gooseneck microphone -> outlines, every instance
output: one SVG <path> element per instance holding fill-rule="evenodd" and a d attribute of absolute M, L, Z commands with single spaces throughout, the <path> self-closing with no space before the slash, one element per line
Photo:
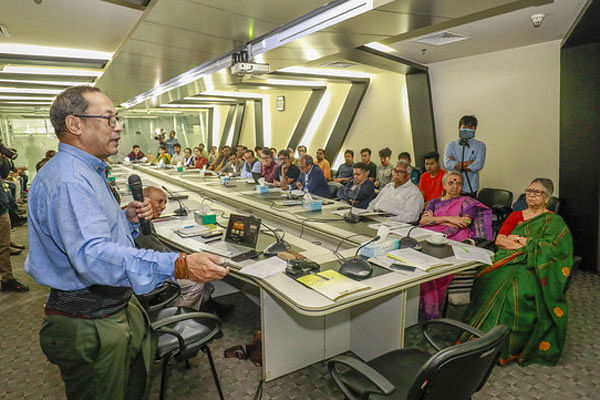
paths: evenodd
<path fill-rule="evenodd" d="M 160 187 L 170 195 L 172 199 L 174 199 L 178 202 L 179 208 L 173 212 L 177 216 L 187 216 L 188 214 L 187 210 L 186 209 L 178 197 L 176 196 L 164 186 Z"/>
<path fill-rule="evenodd" d="M 354 203 L 355 203 L 360 191 L 363 182 L 361 182 L 358 186 L 353 200 L 352 198 L 351 206 L 349 212 L 344 215 L 344 221 L 350 223 L 356 223 L 360 222 L 361 218 L 359 214 L 354 214 L 353 211 Z"/>
<path fill-rule="evenodd" d="M 142 202 L 144 201 L 142 181 L 138 175 L 133 174 L 128 177 L 128 184 L 131 191 L 133 198 L 137 201 Z M 143 218 L 139 218 L 139 222 L 141 227 L 141 231 L 143 235 L 151 235 L 151 230 L 150 223 Z"/>

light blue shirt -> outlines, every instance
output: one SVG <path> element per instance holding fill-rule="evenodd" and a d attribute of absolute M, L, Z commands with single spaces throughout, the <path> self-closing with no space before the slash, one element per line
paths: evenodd
<path fill-rule="evenodd" d="M 250 168 L 247 162 L 245 162 L 242 170 L 240 174 L 241 177 L 244 178 L 252 179 L 253 178 L 253 174 L 251 173 L 255 172 L 260 173 L 261 171 L 261 163 L 256 158 L 252 166 Z"/>
<path fill-rule="evenodd" d="M 468 147 L 465 147 L 464 161 L 469 161 L 473 160 L 474 162 L 467 167 L 471 170 L 471 172 L 463 171 L 463 175 L 465 175 L 462 191 L 463 193 L 476 192 L 479 190 L 479 172 L 484 166 L 486 155 L 486 147 L 484 143 L 475 139 L 470 139 L 468 143 Z M 460 145 L 458 139 L 447 144 L 444 155 L 444 165 L 448 171 L 454 170 L 459 162 L 463 161 L 462 156 L 462 146 Z M 468 176 L 472 189 L 469 186 L 466 176 Z M 450 156 L 454 156 L 454 160 L 450 160 Z"/>
<path fill-rule="evenodd" d="M 38 173 L 32 183 L 29 194 L 28 212 L 29 251 L 24 268 L 39 284 L 62 290 L 79 290 L 96 284 L 120 287 L 131 287 L 136 294 L 147 293 L 168 278 L 174 279 L 174 266 L 178 253 L 165 253 L 135 248 L 133 237 L 137 235 L 138 224 L 131 224 L 110 191 L 105 176 L 105 162 L 71 145 L 60 143 L 58 153 Z"/>

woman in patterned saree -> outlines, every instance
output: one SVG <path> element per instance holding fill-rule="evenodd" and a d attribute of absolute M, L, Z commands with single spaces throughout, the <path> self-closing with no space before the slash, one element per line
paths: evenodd
<path fill-rule="evenodd" d="M 443 178 L 444 191 L 441 198 L 431 200 L 428 205 L 420 221 L 420 225 L 427 225 L 427 229 L 445 234 L 450 239 L 461 242 L 466 239 L 477 238 L 492 240 L 493 236 L 492 223 L 492 213 L 489 208 L 477 200 L 467 196 L 461 196 L 463 177 L 461 173 L 456 171 L 448 171 Z M 445 292 L 454 275 L 450 275 L 421 284 L 420 292 L 420 314 L 422 318 L 431 319 L 438 317 L 440 306 L 444 299 Z"/>
<path fill-rule="evenodd" d="M 533 363 L 553 365 L 558 361 L 566 339 L 567 319 L 567 305 L 564 289 L 567 278 L 571 274 L 573 246 L 570 231 L 561 217 L 547 210 L 546 206 L 553 192 L 552 180 L 536 177 L 526 190 L 527 210 L 513 212 L 502 226 L 496 241 L 498 248 L 493 265 L 483 267 L 477 275 L 472 292 L 472 301 L 465 315 L 467 322 L 486 333 L 498 323 L 510 328 L 510 335 L 499 355 L 501 365 L 515 359 L 522 365 Z"/>

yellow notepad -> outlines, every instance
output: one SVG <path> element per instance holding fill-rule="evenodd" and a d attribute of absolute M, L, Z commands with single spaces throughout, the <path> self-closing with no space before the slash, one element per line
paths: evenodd
<path fill-rule="evenodd" d="M 334 270 L 327 270 L 322 272 L 306 275 L 296 279 L 297 281 L 314 290 L 334 301 L 336 301 L 345 296 L 369 289 L 369 286 L 353 280 L 341 274 Z"/>

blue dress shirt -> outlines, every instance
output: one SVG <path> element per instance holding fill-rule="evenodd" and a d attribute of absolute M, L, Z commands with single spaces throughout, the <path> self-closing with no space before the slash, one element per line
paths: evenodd
<path fill-rule="evenodd" d="M 96 284 L 119 287 L 130 287 L 138 294 L 148 292 L 168 278 L 174 279 L 174 266 L 178 253 L 163 253 L 135 248 L 134 238 L 137 234 L 138 224 L 131 224 L 111 193 L 105 177 L 105 163 L 92 155 L 68 144 L 60 143 L 58 153 L 38 173 L 32 183 L 29 194 L 28 211 L 29 252 L 25 264 L 25 270 L 40 284 L 62 290 L 79 290 Z"/>
<path fill-rule="evenodd" d="M 484 143 L 475 139 L 470 139 L 465 150 L 464 157 L 464 161 L 469 161 L 473 160 L 474 162 L 467 167 L 471 170 L 471 172 L 463 171 L 463 175 L 468 175 L 472 187 L 472 191 L 469 187 L 468 181 L 465 176 L 462 189 L 462 193 L 477 192 L 479 188 L 479 172 L 484 166 L 486 155 L 486 147 Z M 462 161 L 462 146 L 460 145 L 458 139 L 449 143 L 446 147 L 444 155 L 444 164 L 447 170 L 450 171 L 455 169 L 457 164 Z M 454 160 L 450 160 L 450 156 L 454 156 Z"/>

